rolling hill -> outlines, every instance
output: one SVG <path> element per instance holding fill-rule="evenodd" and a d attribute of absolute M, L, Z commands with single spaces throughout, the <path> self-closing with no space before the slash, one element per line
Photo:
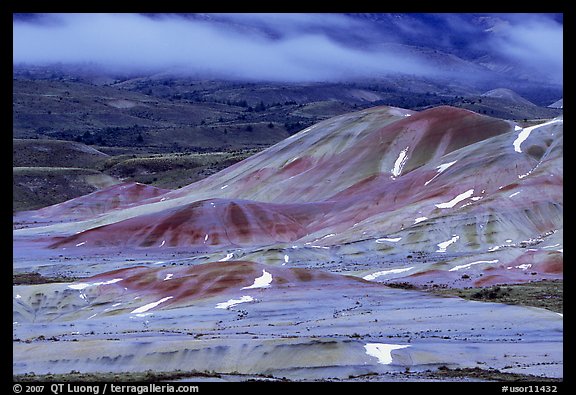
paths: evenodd
<path fill-rule="evenodd" d="M 448 369 L 478 369 L 489 376 L 495 370 L 509 378 L 560 380 L 563 376 L 562 313 L 546 309 L 451 297 L 425 291 L 480 288 L 479 295 L 490 295 L 510 285 L 563 280 L 563 119 L 559 117 L 527 127 L 447 105 L 419 111 L 379 106 L 326 119 L 213 175 L 174 191 L 133 183 L 117 185 L 40 210 L 17 213 L 13 218 L 14 274 L 64 279 L 37 284 L 22 284 L 13 286 L 14 374 L 82 373 L 128 375 L 153 369 L 168 374 L 182 373 L 214 380 L 233 376 L 241 380 L 265 377 L 270 380 L 361 380 L 386 381 L 439 379 L 438 372 Z"/>
<path fill-rule="evenodd" d="M 481 262 L 511 262 L 527 255 L 520 247 L 561 237 L 562 215 L 562 118 L 523 128 L 511 122 L 448 106 L 442 106 L 418 112 L 390 107 L 377 107 L 328 119 L 213 175 L 180 189 L 163 193 L 122 209 L 101 212 L 80 222 L 37 228 L 44 236 L 51 235 L 50 248 L 59 249 L 83 245 L 82 249 L 101 248 L 192 248 L 210 255 L 232 249 L 240 249 L 242 256 L 263 248 L 257 255 L 266 262 L 284 259 L 276 244 L 289 243 L 299 247 L 287 254 L 303 263 L 310 259 L 334 260 L 332 245 L 349 248 L 366 244 L 361 254 L 367 262 L 382 248 L 394 251 L 426 251 L 426 255 L 443 255 L 448 252 L 464 256 L 491 256 Z M 451 275 L 439 280 L 454 284 L 498 281 L 499 276 L 517 282 L 516 271 L 495 272 L 493 281 L 483 275 L 495 269 L 491 263 L 475 266 L 465 282 Z M 556 278 L 558 251 L 554 249 L 531 253 L 535 276 Z M 422 264 L 400 276 L 418 281 L 437 272 L 432 266 Z M 67 217 L 67 204 L 49 211 L 49 218 Z M 17 216 L 22 223 L 35 218 L 34 211 Z M 441 272 L 450 272 L 460 259 L 447 262 Z M 346 252 L 338 258 L 346 262 L 356 253 Z M 34 228 L 21 229 L 22 234 L 34 234 Z M 119 191 L 114 188 L 109 191 L 112 200 Z M 38 211 L 36 217 L 47 217 Z M 534 268 L 543 264 L 541 272 Z M 315 257 L 306 257 L 311 250 Z"/>

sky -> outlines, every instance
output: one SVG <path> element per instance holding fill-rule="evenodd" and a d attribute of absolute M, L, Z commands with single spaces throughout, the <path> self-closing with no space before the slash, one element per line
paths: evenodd
<path fill-rule="evenodd" d="M 406 18 L 406 22 L 391 26 L 381 21 L 378 25 L 373 20 L 342 14 L 204 14 L 192 18 L 176 14 L 145 15 L 125 14 L 47 14 L 13 18 L 13 64 L 89 63 L 101 65 L 118 71 L 172 71 L 194 75 L 199 74 L 222 78 L 279 81 L 326 81 L 365 77 L 376 77 L 397 72 L 426 76 L 435 76 L 461 72 L 468 66 L 466 62 L 456 62 L 445 69 L 432 59 L 390 44 L 402 44 L 428 40 L 438 31 L 418 18 Z M 433 23 L 442 23 L 445 34 L 432 37 L 446 50 L 459 39 L 461 51 L 463 38 L 476 34 L 481 40 L 464 41 L 470 52 L 487 53 L 501 60 L 520 62 L 529 69 L 556 82 L 562 82 L 563 60 L 563 25 L 549 14 L 518 14 L 486 15 L 486 20 L 498 22 L 492 25 L 473 25 L 461 14 L 441 14 L 435 16 Z M 479 29 L 489 30 L 478 36 Z"/>

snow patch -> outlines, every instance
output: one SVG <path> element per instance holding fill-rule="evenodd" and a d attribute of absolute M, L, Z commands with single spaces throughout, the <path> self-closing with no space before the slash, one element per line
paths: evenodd
<path fill-rule="evenodd" d="M 461 265 L 456 266 L 448 270 L 451 271 L 456 271 L 462 269 L 468 268 L 474 265 L 481 263 L 496 263 L 500 260 L 496 259 L 494 260 L 483 260 L 472 262 L 467 264 Z"/>
<path fill-rule="evenodd" d="M 218 303 L 215 308 L 224 309 L 228 309 L 228 308 L 236 305 L 242 303 L 254 301 L 254 300 L 255 299 L 250 296 L 247 295 L 243 296 L 239 299 L 231 299 L 225 302 Z"/>
<path fill-rule="evenodd" d="M 438 208 L 451 208 L 461 201 L 470 197 L 473 195 L 474 189 L 470 189 L 458 195 L 454 198 L 448 202 L 438 204 L 434 205 Z"/>
<path fill-rule="evenodd" d="M 402 169 L 404 166 L 406 162 L 407 158 L 407 154 L 406 154 L 409 147 L 406 147 L 406 148 L 402 150 L 399 154 L 399 155 L 394 164 L 394 166 L 392 170 L 392 174 L 393 178 L 398 177 L 401 173 Z"/>
<path fill-rule="evenodd" d="M 513 141 L 514 150 L 517 152 L 522 153 L 521 145 L 529 136 L 532 131 L 539 128 L 544 126 L 563 122 L 563 120 L 556 119 L 546 122 L 526 128 L 520 128 L 520 132 L 518 134 L 517 138 Z M 517 125 L 514 130 L 518 130 L 518 126 Z"/>
<path fill-rule="evenodd" d="M 377 358 L 380 364 L 388 364 L 392 363 L 392 357 L 391 352 L 394 350 L 406 348 L 410 347 L 410 345 L 385 344 L 383 343 L 367 343 L 364 347 L 368 355 L 372 356 Z"/>
<path fill-rule="evenodd" d="M 409 271 L 413 269 L 413 267 L 409 267 L 407 268 L 403 268 L 393 269 L 382 271 L 376 272 L 372 274 L 364 276 L 363 279 L 366 280 L 370 281 L 375 279 L 378 277 L 384 276 L 390 274 L 395 274 L 404 272 Z"/>
<path fill-rule="evenodd" d="M 242 290 L 246 289 L 263 288 L 269 288 L 272 281 L 272 275 L 264 270 L 263 271 L 263 275 L 255 279 L 253 284 L 252 285 L 241 288 Z"/>
<path fill-rule="evenodd" d="M 124 280 L 120 278 L 115 279 L 103 282 L 85 283 L 81 283 L 69 285 L 68 288 L 78 290 L 82 290 L 91 286 L 95 286 L 112 284 Z"/>
<path fill-rule="evenodd" d="M 398 237 L 394 238 L 380 238 L 375 240 L 375 242 L 381 244 L 379 243 L 392 242 L 397 242 L 401 240 L 401 237 Z"/>
<path fill-rule="evenodd" d="M 138 314 L 143 313 L 159 305 L 164 302 L 173 298 L 173 296 L 169 296 L 161 299 L 159 301 L 147 304 L 138 308 L 133 310 L 130 314 Z"/>
<path fill-rule="evenodd" d="M 444 242 L 439 243 L 436 245 L 440 248 L 435 252 L 446 252 L 447 247 L 452 244 L 456 242 L 459 238 L 459 236 L 455 235 L 451 238 L 451 239 Z"/>

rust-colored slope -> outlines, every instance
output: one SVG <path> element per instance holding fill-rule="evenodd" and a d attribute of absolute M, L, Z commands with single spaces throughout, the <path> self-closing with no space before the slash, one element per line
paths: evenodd
<path fill-rule="evenodd" d="M 409 112 L 401 113 L 399 109 L 380 107 L 344 115 L 318 124 L 264 151 L 204 180 L 168 194 L 167 198 L 189 197 L 194 198 L 200 192 L 210 191 L 213 197 L 241 198 L 266 202 L 285 203 L 321 201 L 369 177 L 382 174 L 396 177 L 464 146 L 513 130 L 513 125 L 509 122 L 481 115 L 467 110 L 446 106 L 441 106 L 417 113 Z"/>
<path fill-rule="evenodd" d="M 316 287 L 328 284 L 332 287 L 347 286 L 371 285 L 368 281 L 355 277 L 298 268 L 273 267 L 248 261 L 230 261 L 226 262 L 213 262 L 187 267 L 152 268 L 139 266 L 103 273 L 83 280 L 69 288 L 89 291 L 93 294 L 98 294 L 100 299 L 117 298 L 127 302 L 144 304 L 151 300 L 167 300 L 157 308 L 171 308 L 189 305 L 199 300 L 214 297 L 222 298 L 251 293 L 260 289 L 269 288 L 273 291 L 288 287 Z M 133 302 L 132 295 L 138 295 L 139 302 Z"/>
<path fill-rule="evenodd" d="M 367 218 L 418 209 L 414 217 L 443 216 L 476 200 L 488 198 L 502 187 L 517 182 L 519 174 L 528 172 L 534 165 L 531 155 L 516 155 L 506 137 L 513 129 L 512 124 L 464 110 L 443 106 L 400 118 L 379 127 L 372 119 L 360 133 L 349 133 L 348 128 L 361 129 L 355 122 L 341 124 L 329 134 L 322 130 L 317 135 L 302 133 L 296 141 L 313 141 L 305 152 L 298 153 L 295 141 L 281 143 L 281 147 L 274 146 L 267 154 L 248 159 L 220 173 L 221 178 L 230 180 L 230 174 L 234 174 L 234 183 L 218 187 L 224 182 L 214 177 L 145 201 L 154 205 L 141 205 L 126 219 L 110 220 L 106 225 L 93 227 L 55 241 L 52 248 L 78 246 L 88 247 L 123 246 L 146 247 L 221 246 L 260 246 L 294 241 L 319 231 L 332 232 L 346 231 Z M 194 200 L 196 195 L 204 195 L 215 189 L 222 194 L 234 194 L 233 198 Z M 380 231 L 388 233 L 402 229 L 408 224 L 396 221 Z M 356 113 L 348 116 L 356 122 L 363 118 Z M 359 236 L 348 233 L 347 243 Z M 254 160 L 263 166 L 254 172 Z M 333 144 L 336 148 L 331 152 L 324 144 Z M 262 199 L 244 200 L 245 195 Z M 274 203 L 266 202 L 273 197 Z"/>
<path fill-rule="evenodd" d="M 315 217 L 330 208 L 331 204 L 291 205 L 282 205 L 240 200 L 210 199 L 172 208 L 155 213 L 138 216 L 119 222 L 87 230 L 71 236 L 63 238 L 51 244 L 51 248 L 79 246 L 85 247 L 127 246 L 144 247 L 207 246 L 250 246 L 265 245 L 296 240 L 308 233 L 307 227 Z"/>
<path fill-rule="evenodd" d="M 51 248 L 71 248 L 79 253 L 93 247 L 130 247 L 154 249 L 176 247 L 212 253 L 235 247 L 255 255 L 261 247 L 281 251 L 288 243 L 319 248 L 367 243 L 360 255 L 375 256 L 381 239 L 395 248 L 433 253 L 482 254 L 481 259 L 455 262 L 445 270 L 474 263 L 473 268 L 485 267 L 475 261 L 497 262 L 507 268 L 520 254 L 501 253 L 506 246 L 509 252 L 529 240 L 542 240 L 552 234 L 555 241 L 562 231 L 562 119 L 523 129 L 509 122 L 450 107 L 439 107 L 412 114 L 392 111 L 388 108 L 376 108 L 339 117 L 317 125 L 213 176 L 184 188 L 131 203 L 82 222 L 70 222 L 50 236 L 50 226 L 39 229 L 38 235 L 52 239 Z M 563 247 L 551 239 L 544 247 L 561 253 Z M 34 228 L 15 232 L 15 241 L 20 233 L 33 238 Z M 298 251 L 290 251 L 290 262 L 298 261 Z M 418 276 L 425 277 L 426 265 L 418 268 Z M 284 262 L 284 252 L 280 256 L 272 260 Z M 343 254 L 336 259 L 353 259 Z M 54 206 L 54 220 L 60 215 Z M 415 275 L 414 267 L 405 276 Z M 328 254 L 323 260 L 335 259 Z"/>

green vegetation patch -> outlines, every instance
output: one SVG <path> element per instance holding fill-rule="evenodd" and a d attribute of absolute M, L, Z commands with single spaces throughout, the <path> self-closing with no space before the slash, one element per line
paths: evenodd
<path fill-rule="evenodd" d="M 64 276 L 46 277 L 36 272 L 32 272 L 30 273 L 25 273 L 13 274 L 13 285 L 33 285 L 51 283 L 68 282 L 72 282 L 77 280 L 79 278 Z"/>
<path fill-rule="evenodd" d="M 529 306 L 544 308 L 559 313 L 563 313 L 563 280 L 545 280 L 542 281 L 519 284 L 501 285 L 484 288 L 467 288 L 461 289 L 439 288 L 431 288 L 430 292 L 440 295 L 451 295 L 460 297 L 465 299 L 472 300 Z"/>

